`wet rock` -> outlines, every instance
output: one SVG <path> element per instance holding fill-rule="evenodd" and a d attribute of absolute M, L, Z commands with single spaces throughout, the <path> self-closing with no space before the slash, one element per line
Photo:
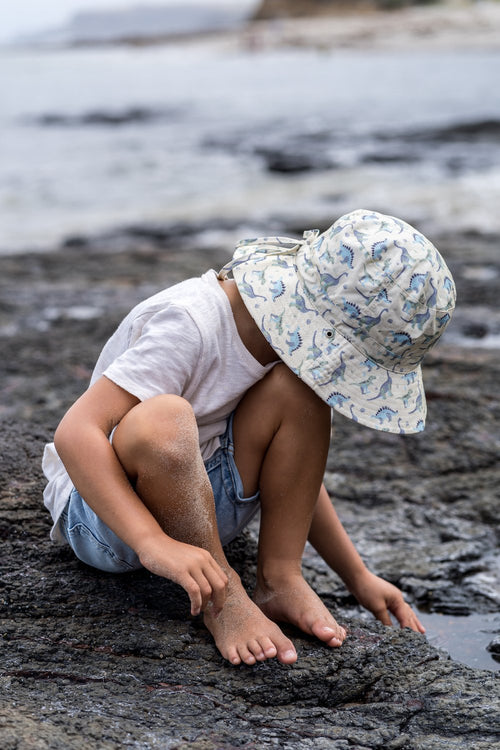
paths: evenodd
<path fill-rule="evenodd" d="M 153 121 L 167 119 L 179 116 L 179 112 L 174 110 L 168 110 L 152 109 L 138 106 L 119 110 L 100 110 L 85 112 L 80 114 L 46 113 L 34 119 L 33 124 L 46 127 L 83 127 L 88 126 L 115 127 L 133 124 L 148 124 Z"/>
<path fill-rule="evenodd" d="M 491 168 L 500 164 L 500 153 L 498 146 L 500 135 L 500 120 L 481 120 L 458 123 L 443 127 L 425 126 L 418 128 L 408 126 L 403 129 L 390 129 L 368 134 L 361 129 L 348 127 L 338 122 L 331 122 L 328 128 L 306 125 L 302 131 L 291 131 L 283 121 L 278 120 L 264 129 L 257 126 L 222 137 L 216 134 L 206 137 L 203 143 L 205 149 L 260 157 L 265 169 L 270 172 L 291 173 L 317 172 L 363 164 L 432 164 L 433 169 L 440 168 L 444 175 L 461 173 Z"/>
<path fill-rule="evenodd" d="M 488 334 L 489 330 L 488 326 L 483 323 L 477 323 L 473 322 L 468 324 L 463 327 L 463 334 L 468 337 L 478 339 L 483 339 Z"/>
<path fill-rule="evenodd" d="M 121 577 L 104 574 L 81 565 L 66 548 L 48 543 L 49 519 L 42 505 L 41 452 L 63 413 L 84 388 L 100 348 L 129 307 L 149 293 L 228 259 L 224 247 L 198 252 L 162 236 L 137 236 L 135 248 L 130 234 L 127 244 L 94 241 L 44 255 L 3 257 L 0 281 L 0 420 L 0 632 L 3 638 L 0 677 L 0 746 L 7 749 L 174 748 L 220 749 L 229 748 L 349 748 L 388 750 L 491 750 L 500 735 L 499 672 L 473 669 L 453 661 L 418 634 L 384 627 L 360 609 L 337 577 L 307 548 L 304 561 L 305 575 L 350 634 L 342 648 L 331 650 L 285 626 L 299 650 L 299 661 L 290 667 L 270 662 L 251 668 L 229 666 L 220 656 L 198 618 L 191 619 L 183 590 L 144 571 Z M 408 600 L 438 612 L 497 612 L 499 605 L 500 439 L 498 389 L 500 355 L 496 349 L 463 348 L 460 329 L 448 337 L 426 363 L 424 376 L 429 396 L 428 426 L 424 434 L 405 438 L 373 432 L 336 415 L 325 481 L 345 524 L 370 567 L 402 587 Z M 440 244 L 456 276 L 460 299 L 472 300 L 481 287 L 476 273 L 470 274 L 471 257 L 478 267 L 498 268 L 496 239 L 447 237 Z M 256 533 L 255 524 L 228 548 L 228 556 L 250 591 L 255 577 Z M 498 301 L 500 274 L 490 273 L 483 283 L 485 296 Z M 490 653 L 498 654 L 498 635 L 494 633 Z"/>
<path fill-rule="evenodd" d="M 500 635 L 498 635 L 488 644 L 487 649 L 489 651 L 493 654 L 493 658 L 494 658 L 500 661 Z"/>
<path fill-rule="evenodd" d="M 415 140 L 413 141 L 427 140 L 439 142 L 449 142 L 452 140 L 458 140 L 462 142 L 465 139 L 470 141 L 476 139 L 480 139 L 495 142 L 500 141 L 500 121 L 496 119 L 481 119 L 458 123 L 446 127 L 432 128 L 428 128 L 424 130 L 415 130 L 408 132 L 405 136 L 407 140 Z"/>
<path fill-rule="evenodd" d="M 264 160 L 267 170 L 271 172 L 288 173 L 296 173 L 322 170 L 331 168 L 335 165 L 334 161 L 325 154 L 315 154 L 313 150 L 306 150 L 300 151 L 295 148 L 286 148 L 282 149 L 274 148 L 257 148 L 256 153 Z"/>

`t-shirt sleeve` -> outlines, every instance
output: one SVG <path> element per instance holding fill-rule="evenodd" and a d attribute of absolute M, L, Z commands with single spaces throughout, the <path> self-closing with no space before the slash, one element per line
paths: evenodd
<path fill-rule="evenodd" d="M 193 376 L 194 370 L 203 361 L 202 340 L 198 327 L 185 309 L 174 304 L 155 313 L 141 328 L 141 320 L 136 321 L 132 335 L 131 345 L 104 370 L 103 375 L 142 401 L 155 396 L 168 393 L 182 396 Z"/>

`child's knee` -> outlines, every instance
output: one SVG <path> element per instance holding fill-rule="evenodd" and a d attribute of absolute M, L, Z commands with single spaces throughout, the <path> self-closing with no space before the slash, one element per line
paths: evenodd
<path fill-rule="evenodd" d="M 153 459 L 167 461 L 172 468 L 175 464 L 192 460 L 192 453 L 199 450 L 197 425 L 191 405 L 184 398 L 174 395 L 166 394 L 154 397 L 140 403 L 125 415 L 117 427 L 113 440 L 113 445 L 122 462 L 126 465 L 138 465 L 142 462 Z"/>
<path fill-rule="evenodd" d="M 294 374 L 292 370 L 283 363 L 277 363 L 263 379 L 261 382 L 270 390 L 274 390 L 277 395 L 285 390 L 288 391 L 298 388 L 302 385 L 304 385 L 300 379 Z"/>
<path fill-rule="evenodd" d="M 331 409 L 321 398 L 288 367 L 284 364 L 277 364 L 264 379 L 268 397 L 289 415 L 307 413 L 313 420 L 316 416 L 321 419 L 331 418 Z"/>

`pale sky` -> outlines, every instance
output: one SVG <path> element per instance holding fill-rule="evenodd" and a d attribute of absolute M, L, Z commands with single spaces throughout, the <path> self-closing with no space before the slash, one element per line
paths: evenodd
<path fill-rule="evenodd" d="M 13 0 L 0 0 L 0 40 L 7 40 L 19 35 L 61 26 L 77 11 L 123 7 L 130 7 L 140 5 L 164 5 L 187 4 L 180 0 Z M 231 4 L 231 0 L 193 0 L 193 4 L 224 5 Z"/>

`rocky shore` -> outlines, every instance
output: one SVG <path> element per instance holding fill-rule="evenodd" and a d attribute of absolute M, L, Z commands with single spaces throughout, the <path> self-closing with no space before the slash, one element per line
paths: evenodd
<path fill-rule="evenodd" d="M 42 505 L 43 479 L 40 468 L 42 449 L 65 410 L 85 387 L 99 349 L 125 312 L 137 301 L 164 286 L 223 263 L 231 249 L 216 246 L 197 251 L 187 232 L 177 231 L 140 231 L 91 240 L 80 238 L 50 253 L 2 257 L 0 283 L 1 396 L 0 470 L 1 590 L 0 746 L 5 750 L 152 748 L 312 748 L 405 750 L 492 750 L 500 735 L 500 672 L 468 668 L 430 645 L 424 636 L 382 626 L 361 611 L 339 582 L 308 549 L 305 560 L 306 575 L 350 633 L 342 649 L 331 651 L 289 629 L 299 649 L 299 662 L 290 668 L 271 662 L 252 668 L 232 668 L 222 660 L 199 620 L 190 618 L 183 590 L 144 572 L 118 578 L 84 567 L 65 549 L 48 543 L 50 520 Z M 457 280 L 460 307 L 444 341 L 426 362 L 424 375 L 430 405 L 426 432 L 406 438 L 370 431 L 336 415 L 326 481 L 345 525 L 371 568 L 403 588 L 409 601 L 430 611 L 459 614 L 499 612 L 500 596 L 498 545 L 500 477 L 500 351 L 487 343 L 500 334 L 498 236 L 446 236 L 437 241 Z M 254 572 L 256 529 L 251 528 L 229 548 L 229 556 L 250 590 Z M 492 634 L 491 649 L 498 649 L 500 632 Z"/>
<path fill-rule="evenodd" d="M 259 46 L 311 47 L 318 50 L 349 49 L 433 49 L 499 49 L 500 5 L 494 1 L 467 2 L 453 1 L 414 5 L 410 7 L 390 7 L 391 3 L 378 3 L 380 9 L 374 8 L 377 3 L 369 2 L 331 4 L 320 2 L 315 4 L 280 0 L 271 0 L 263 3 L 246 32 L 253 43 Z"/>

